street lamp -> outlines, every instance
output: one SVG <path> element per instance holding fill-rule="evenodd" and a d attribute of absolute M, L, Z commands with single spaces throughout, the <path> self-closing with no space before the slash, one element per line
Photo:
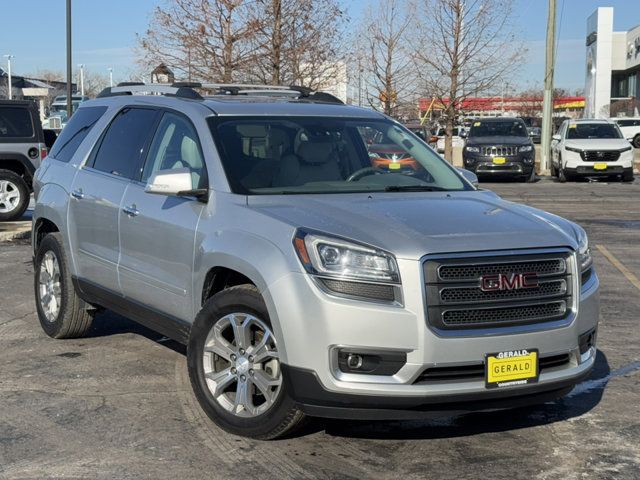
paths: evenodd
<path fill-rule="evenodd" d="M 16 57 L 13 55 L 7 54 L 3 56 L 8 59 L 7 60 L 7 64 L 8 84 L 8 99 L 11 100 L 12 98 L 12 82 L 11 63 L 11 59 Z"/>
<path fill-rule="evenodd" d="M 78 66 L 80 69 L 80 79 L 81 95 L 84 96 L 84 64 L 78 64 Z"/>
<path fill-rule="evenodd" d="M 113 87 L 113 68 L 111 67 L 110 66 L 107 70 L 109 71 L 109 75 L 110 87 Z"/>

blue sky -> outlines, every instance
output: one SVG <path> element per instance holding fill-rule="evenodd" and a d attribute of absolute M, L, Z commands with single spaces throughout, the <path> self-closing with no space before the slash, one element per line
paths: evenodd
<path fill-rule="evenodd" d="M 159 0 L 73 0 L 74 41 L 73 64 L 83 63 L 89 71 L 106 74 L 108 67 L 113 66 L 115 80 L 127 78 L 136 69 L 133 48 L 136 42 L 136 33 L 143 33 L 147 27 L 150 14 Z M 0 36 L 0 55 L 11 53 L 16 57 L 13 61 L 13 71 L 17 74 L 31 73 L 43 69 L 63 71 L 65 67 L 65 0 L 28 0 L 28 2 L 7 2 L 2 6 Z M 614 6 L 614 30 L 626 30 L 640 23 L 640 0 L 558 0 L 558 34 L 556 85 L 573 90 L 583 87 L 584 81 L 586 18 L 599 6 Z M 509 81 L 522 88 L 540 87 L 544 66 L 544 44 L 547 9 L 547 0 L 515 0 L 516 16 L 513 21 L 528 49 L 526 62 L 518 76 Z M 341 0 L 353 20 L 357 20 L 371 0 Z M 5 67 L 5 58 L 0 58 L 0 66 Z"/>

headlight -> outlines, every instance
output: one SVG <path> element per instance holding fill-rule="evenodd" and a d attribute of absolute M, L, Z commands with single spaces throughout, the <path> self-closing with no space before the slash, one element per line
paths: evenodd
<path fill-rule="evenodd" d="M 520 152 L 529 152 L 533 151 L 533 146 L 529 145 L 523 145 L 525 146 L 521 146 L 519 149 Z"/>
<path fill-rule="evenodd" d="M 576 229 L 578 237 L 578 260 L 580 268 L 580 272 L 583 273 L 589 270 L 592 266 L 593 262 L 589 246 L 588 238 L 586 232 L 581 227 L 577 227 Z"/>
<path fill-rule="evenodd" d="M 570 146 L 565 146 L 565 149 L 568 151 L 579 153 L 583 152 L 582 151 L 581 149 L 569 147 Z"/>
<path fill-rule="evenodd" d="M 336 277 L 342 279 L 362 280 L 385 283 L 400 283 L 400 279 L 397 264 L 393 255 L 374 248 L 345 240 L 320 234 L 298 230 L 294 238 L 294 247 L 302 264 L 309 273 L 320 276 Z"/>
<path fill-rule="evenodd" d="M 466 146 L 465 148 L 467 152 L 475 153 L 479 153 L 480 151 L 479 147 L 471 146 Z"/>

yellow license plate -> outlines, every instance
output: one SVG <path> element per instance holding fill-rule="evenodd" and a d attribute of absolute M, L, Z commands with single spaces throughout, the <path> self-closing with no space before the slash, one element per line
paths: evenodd
<path fill-rule="evenodd" d="M 594 170 L 606 170 L 607 168 L 607 164 L 605 163 L 595 163 L 593 166 Z"/>
<path fill-rule="evenodd" d="M 496 164 L 503 164 L 506 162 L 506 158 L 502 157 L 497 157 L 493 158 L 493 163 Z"/>
<path fill-rule="evenodd" d="M 539 372 L 538 363 L 538 349 L 524 349 L 491 354 L 487 354 L 485 358 L 485 384 L 487 388 L 496 388 L 534 383 L 538 381 Z"/>

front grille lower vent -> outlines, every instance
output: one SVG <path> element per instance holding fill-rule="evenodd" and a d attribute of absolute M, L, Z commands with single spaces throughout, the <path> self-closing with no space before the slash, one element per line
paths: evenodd
<path fill-rule="evenodd" d="M 440 330 L 453 330 L 502 327 L 547 322 L 566 318 L 572 306 L 572 279 L 568 261 L 571 254 L 567 250 L 554 253 L 507 255 L 488 257 L 469 257 L 428 260 L 424 263 L 425 286 L 427 303 L 427 319 L 430 325 Z M 498 277 L 504 281 L 497 288 L 493 288 Z M 533 278 L 532 283 L 524 284 L 522 278 Z"/>

